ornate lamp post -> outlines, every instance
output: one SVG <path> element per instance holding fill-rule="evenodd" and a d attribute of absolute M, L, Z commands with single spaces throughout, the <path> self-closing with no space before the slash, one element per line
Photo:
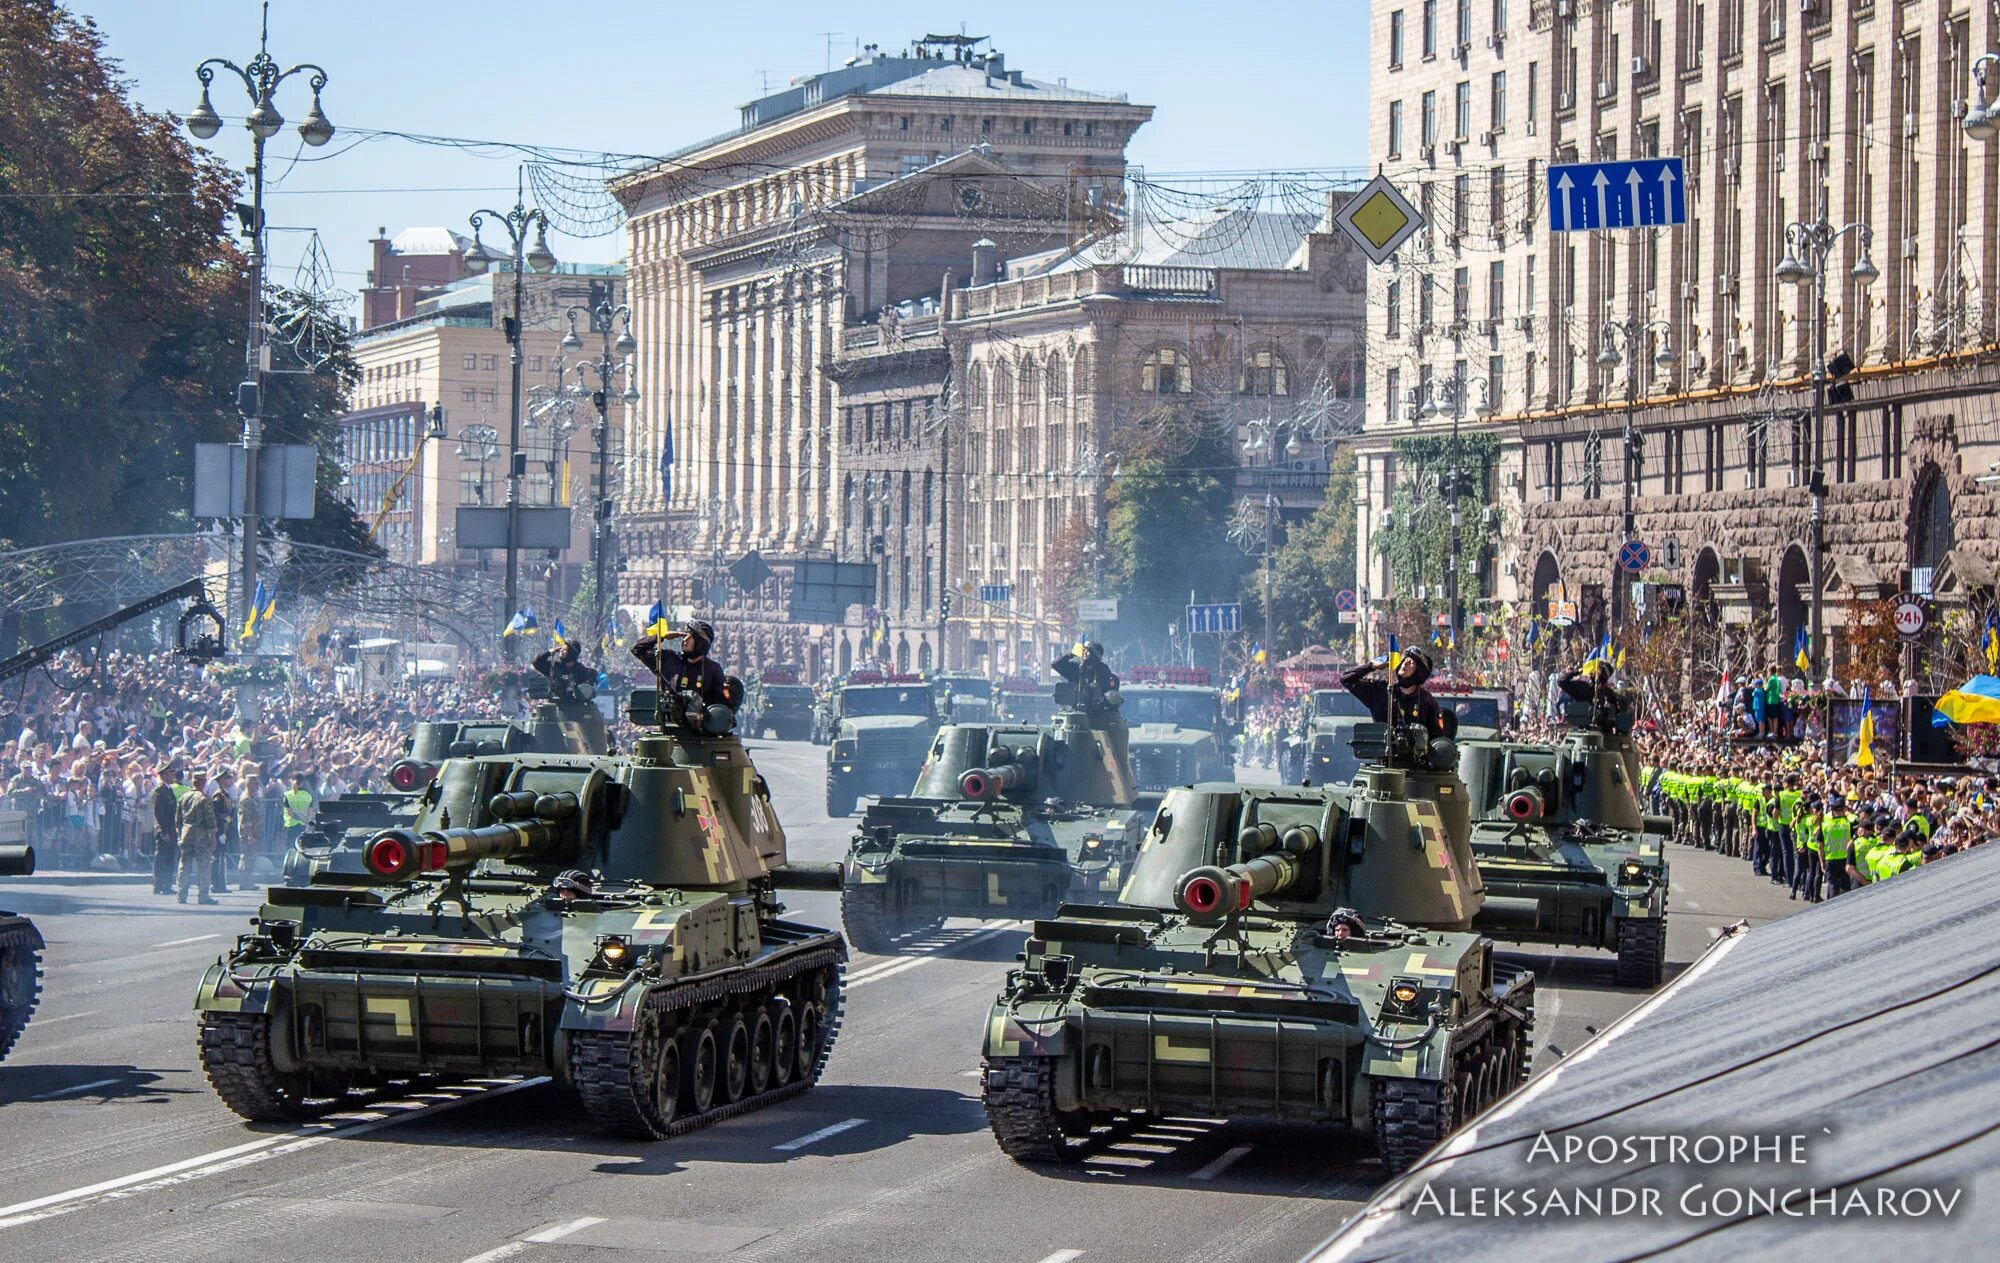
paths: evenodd
<path fill-rule="evenodd" d="M 597 483 L 592 536 L 593 585 L 593 619 L 600 632 L 605 626 L 608 564 L 613 542 L 612 509 L 608 480 L 610 464 L 608 409 L 616 377 L 622 372 L 626 385 L 618 396 L 629 410 L 640 399 L 633 358 L 638 345 L 631 329 L 631 308 L 625 305 L 612 306 L 608 296 L 593 307 L 573 305 L 566 312 L 568 331 L 559 346 L 567 354 L 581 351 L 584 346 L 577 329 L 579 315 L 588 315 L 591 329 L 599 334 L 599 358 L 574 364 L 579 388 L 587 390 L 598 414 L 594 434 L 597 456 Z"/>
<path fill-rule="evenodd" d="M 1434 420 L 1449 408 L 1452 421 L 1447 493 L 1450 510 L 1450 557 L 1447 575 L 1447 620 L 1448 642 L 1454 646 L 1461 623 L 1460 604 L 1460 578 L 1462 543 L 1462 513 L 1459 504 L 1463 479 L 1461 467 L 1461 426 L 1468 394 L 1474 385 L 1482 388 L 1474 407 L 1475 412 L 1482 420 L 1491 413 L 1492 384 L 1485 378 L 1467 378 L 1457 372 L 1447 376 L 1433 374 L 1421 413 L 1426 420 Z M 1445 397 L 1444 405 L 1439 402 L 1440 393 Z"/>
<path fill-rule="evenodd" d="M 1619 547 L 1636 536 L 1634 501 L 1636 485 L 1641 473 L 1635 414 L 1639 373 L 1636 349 L 1642 337 L 1649 333 L 1660 333 L 1660 342 L 1651 360 L 1655 366 L 1666 369 L 1678 361 L 1671 345 L 1671 325 L 1665 319 L 1641 323 L 1636 314 L 1621 322 L 1606 322 L 1601 331 L 1602 349 L 1594 362 L 1606 370 L 1615 369 L 1628 354 L 1634 358 L 1627 375 L 1623 435 L 1623 503 Z M 1614 627 L 1621 627 L 1627 605 L 1625 580 L 1617 574 L 1615 564 L 1611 587 L 1611 622 Z M 1619 349 L 1622 340 L 1624 355 Z"/>

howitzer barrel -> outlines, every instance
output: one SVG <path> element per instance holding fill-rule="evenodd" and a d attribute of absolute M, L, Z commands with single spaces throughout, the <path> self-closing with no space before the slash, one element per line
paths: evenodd
<path fill-rule="evenodd" d="M 968 770 L 960 779 L 960 790 L 969 798 L 981 799 L 998 797 L 1002 793 L 1028 785 L 1031 773 L 1026 766 L 1016 763 Z"/>
<path fill-rule="evenodd" d="M 404 880 L 419 872 L 469 868 L 482 859 L 552 860 L 565 850 L 572 834 L 567 822 L 576 814 L 576 798 L 569 794 L 535 796 L 507 794 L 509 811 L 521 811 L 525 819 L 509 819 L 483 826 L 419 832 L 398 829 L 385 831 L 370 840 L 362 850 L 365 868 L 385 880 Z M 520 800 L 533 797 L 531 805 Z"/>
<path fill-rule="evenodd" d="M 832 892 L 843 888 L 843 869 L 839 863 L 807 863 L 793 862 L 770 870 L 773 887 L 779 889 L 825 891 Z"/>
<path fill-rule="evenodd" d="M 1532 786 L 1510 792 L 1504 801 L 1504 808 L 1509 819 L 1521 822 L 1540 820 L 1546 815 L 1546 802 L 1540 790 Z"/>
<path fill-rule="evenodd" d="M 1193 870 L 1182 878 L 1175 891 L 1176 903 L 1185 913 L 1198 918 L 1215 917 L 1248 909 L 1252 901 L 1280 890 L 1296 882 L 1304 870 L 1299 858 L 1280 852 L 1224 867 L 1207 866 Z"/>
<path fill-rule="evenodd" d="M 0 847 L 0 876 L 29 876 L 35 872 L 35 855 L 32 845 L 6 845 Z"/>

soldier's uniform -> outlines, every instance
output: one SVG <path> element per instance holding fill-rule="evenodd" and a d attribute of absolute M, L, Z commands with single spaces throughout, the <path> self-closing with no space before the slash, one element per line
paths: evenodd
<path fill-rule="evenodd" d="M 264 801 L 247 782 L 236 804 L 236 833 L 241 871 L 248 872 L 253 859 L 263 843 Z"/>
<path fill-rule="evenodd" d="M 203 786 L 195 786 L 195 791 L 181 798 L 178 822 L 179 848 L 178 902 L 187 903 L 191 887 L 198 886 L 200 904 L 215 903 L 210 890 L 210 863 L 215 853 L 217 824 L 213 802 Z"/>

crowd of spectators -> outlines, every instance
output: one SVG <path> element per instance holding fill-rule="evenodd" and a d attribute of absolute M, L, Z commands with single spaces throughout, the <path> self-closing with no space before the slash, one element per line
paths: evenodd
<path fill-rule="evenodd" d="M 288 811 L 284 794 L 301 787 L 313 802 L 383 787 L 386 770 L 400 754 L 411 722 L 441 715 L 465 717 L 494 713 L 494 699 L 469 679 L 434 682 L 387 696 L 335 695 L 330 686 L 299 669 L 291 683 L 260 688 L 256 719 L 239 717 L 236 693 L 198 666 L 168 654 L 140 655 L 113 651 L 100 658 L 72 652 L 8 686 L 0 700 L 0 807 L 26 812 L 30 838 L 49 867 L 137 870 L 152 866 L 161 828 L 173 829 L 172 810 L 156 811 L 156 791 L 203 771 L 213 787 L 226 769 L 231 811 L 216 813 L 232 822 L 220 850 L 239 864 L 241 839 L 251 833 L 266 852 L 282 848 L 302 816 Z M 238 806 L 248 799 L 253 805 L 249 827 L 237 830 Z"/>

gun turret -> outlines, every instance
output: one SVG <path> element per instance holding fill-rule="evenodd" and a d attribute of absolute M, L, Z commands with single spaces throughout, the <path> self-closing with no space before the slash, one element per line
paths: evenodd
<path fill-rule="evenodd" d="M 33 847 L 29 845 L 0 845 L 0 876 L 31 876 L 35 870 L 35 855 Z"/>
<path fill-rule="evenodd" d="M 1175 901 L 1180 910 L 1197 919 L 1212 919 L 1248 909 L 1254 900 L 1288 889 L 1307 873 L 1302 859 L 1322 843 L 1318 829 L 1310 825 L 1297 825 L 1280 834 L 1272 824 L 1262 823 L 1244 829 L 1238 838 L 1239 853 L 1253 857 L 1224 867 L 1204 866 L 1190 871 L 1176 884 Z"/>
<path fill-rule="evenodd" d="M 512 791 L 494 795 L 487 807 L 495 822 L 484 826 L 422 831 L 395 829 L 376 834 L 363 848 L 363 866 L 372 874 L 386 881 L 403 881 L 422 871 L 464 871 L 483 859 L 532 860 L 553 863 L 574 859 L 581 807 L 575 793 L 537 794 L 530 791 Z"/>
<path fill-rule="evenodd" d="M 1509 819 L 1519 822 L 1541 821 L 1548 813 L 1547 803 L 1540 788 L 1526 787 L 1510 792 L 1504 800 L 1504 810 Z"/>
<path fill-rule="evenodd" d="M 966 771 L 960 779 L 959 786 L 962 793 L 969 799 L 992 799 L 1014 790 L 1032 788 L 1034 779 L 1032 766 L 1019 762 L 1006 762 Z"/>

